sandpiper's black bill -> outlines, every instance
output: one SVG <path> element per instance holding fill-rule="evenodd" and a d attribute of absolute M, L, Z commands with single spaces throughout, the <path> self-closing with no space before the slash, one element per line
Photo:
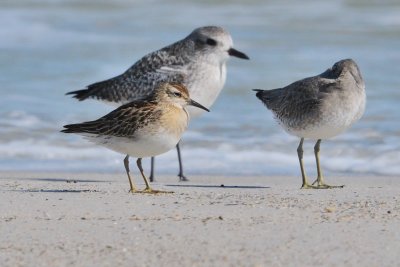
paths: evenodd
<path fill-rule="evenodd" d="M 231 48 L 228 50 L 228 54 L 231 56 L 237 57 L 242 59 L 246 59 L 249 60 L 249 57 L 245 54 L 233 48 Z"/>
<path fill-rule="evenodd" d="M 202 109 L 207 111 L 208 113 L 209 111 L 209 109 L 208 109 L 202 105 L 197 102 L 193 100 L 190 100 L 188 104 Z"/>

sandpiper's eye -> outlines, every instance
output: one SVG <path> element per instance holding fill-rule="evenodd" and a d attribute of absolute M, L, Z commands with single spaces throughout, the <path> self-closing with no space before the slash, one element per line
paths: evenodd
<path fill-rule="evenodd" d="M 175 92 L 172 94 L 176 97 L 182 97 L 182 94 L 179 92 Z"/>
<path fill-rule="evenodd" d="M 210 45 L 211 46 L 216 46 L 217 44 L 217 42 L 213 39 L 209 38 L 206 40 L 206 44 Z"/>

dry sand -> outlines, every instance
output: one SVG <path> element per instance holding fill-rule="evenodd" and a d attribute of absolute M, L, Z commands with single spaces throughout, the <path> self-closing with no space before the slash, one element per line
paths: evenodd
<path fill-rule="evenodd" d="M 153 188 L 173 190 L 174 194 L 149 195 L 128 193 L 128 183 L 125 174 L 13 173 L 0 173 L 0 266 L 7 266 L 400 266 L 400 177 L 328 177 L 329 182 L 346 184 L 345 189 L 319 190 L 299 190 L 300 177 L 191 177 L 192 182 L 178 183 L 176 177 L 158 177 L 159 183 L 155 183 Z"/>

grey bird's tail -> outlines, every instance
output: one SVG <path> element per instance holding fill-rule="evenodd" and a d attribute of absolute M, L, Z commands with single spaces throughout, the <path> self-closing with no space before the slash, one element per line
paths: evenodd
<path fill-rule="evenodd" d="M 278 88 L 276 89 L 265 90 L 259 89 L 253 89 L 253 91 L 256 91 L 256 97 L 259 98 L 262 102 L 268 109 L 273 110 L 279 109 L 280 106 L 282 102 L 285 97 L 285 93 L 283 88 Z"/>
<path fill-rule="evenodd" d="M 256 97 L 261 100 L 264 105 L 269 109 L 273 109 L 273 108 L 277 101 L 279 97 L 279 93 L 276 91 L 280 89 L 267 90 L 257 89 L 253 89 L 253 91 L 256 91 Z"/>

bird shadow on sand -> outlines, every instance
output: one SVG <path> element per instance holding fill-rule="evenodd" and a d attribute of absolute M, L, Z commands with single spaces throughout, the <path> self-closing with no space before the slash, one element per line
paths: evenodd
<path fill-rule="evenodd" d="M 38 193 L 82 193 L 97 192 L 101 192 L 93 189 L 40 189 L 38 185 L 33 185 L 31 182 L 29 185 L 23 186 L 23 181 L 29 181 L 48 182 L 48 184 L 53 183 L 61 183 L 56 187 L 62 187 L 62 183 L 70 184 L 85 183 L 101 183 L 110 182 L 112 181 L 100 180 L 73 179 L 59 178 L 29 178 L 23 177 L 25 178 L 12 178 L 12 180 L 17 180 L 22 182 L 15 188 L 22 186 L 25 187 L 34 187 L 31 189 L 27 189 L 23 188 L 19 189 L 12 189 L 7 191 L 23 192 Z"/>
<path fill-rule="evenodd" d="M 24 189 L 20 190 L 11 190 L 9 191 L 14 191 L 32 193 L 90 193 L 101 192 L 97 190 L 86 189 L 82 190 L 66 189 Z"/>
<path fill-rule="evenodd" d="M 57 178 L 17 178 L 13 180 L 27 180 L 36 181 L 53 182 L 57 182 L 76 183 L 102 183 L 111 182 L 113 181 L 107 180 L 95 180 L 79 179 L 75 179 Z"/>
<path fill-rule="evenodd" d="M 217 185 L 207 185 L 189 184 L 167 184 L 164 186 L 175 187 L 194 188 L 211 188 L 230 189 L 267 189 L 271 188 L 267 186 L 255 186 L 237 185 L 223 185 L 225 184 Z"/>

